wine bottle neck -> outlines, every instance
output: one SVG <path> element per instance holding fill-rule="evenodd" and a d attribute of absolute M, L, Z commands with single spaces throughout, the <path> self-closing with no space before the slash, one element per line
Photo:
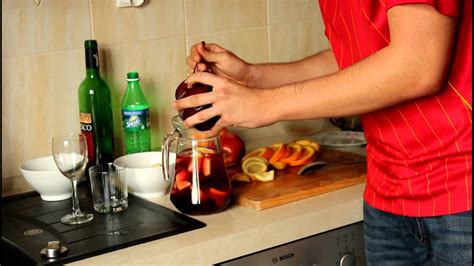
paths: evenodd
<path fill-rule="evenodd" d="M 99 56 L 97 47 L 91 47 L 85 49 L 85 55 L 86 69 L 98 69 L 99 67 Z"/>
<path fill-rule="evenodd" d="M 100 73 L 98 68 L 87 68 L 86 71 L 86 77 L 89 78 L 95 78 L 100 77 Z"/>

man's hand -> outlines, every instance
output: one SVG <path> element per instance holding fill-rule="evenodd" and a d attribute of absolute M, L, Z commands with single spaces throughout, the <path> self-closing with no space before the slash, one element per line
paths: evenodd
<path fill-rule="evenodd" d="M 231 52 L 223 48 L 216 44 L 205 44 L 204 42 L 200 42 L 191 47 L 190 55 L 186 59 L 188 70 L 189 73 L 193 73 L 196 67 L 196 71 L 204 72 L 205 71 L 209 71 L 219 76 L 225 77 L 234 80 L 242 85 L 249 86 L 250 73 L 251 69 L 250 64 L 241 59 Z"/>

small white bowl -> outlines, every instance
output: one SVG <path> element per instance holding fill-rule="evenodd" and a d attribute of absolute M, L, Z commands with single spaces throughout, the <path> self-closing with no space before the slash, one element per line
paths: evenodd
<path fill-rule="evenodd" d="M 300 120 L 282 121 L 281 123 L 286 133 L 292 136 L 309 136 L 313 135 L 317 133 L 322 129 L 324 121 L 323 119 L 311 119 L 307 120 Z"/>
<path fill-rule="evenodd" d="M 114 163 L 125 165 L 127 170 L 127 176 L 128 192 L 142 198 L 153 198 L 165 195 L 168 191 L 171 182 L 166 182 L 163 177 L 161 162 L 162 164 L 162 153 L 158 151 L 152 151 L 150 152 L 143 152 L 130 154 L 122 156 L 116 159 Z M 170 178 L 173 177 L 175 161 L 176 157 L 175 153 L 170 153 L 170 164 L 169 168 L 170 172 Z"/>
<path fill-rule="evenodd" d="M 57 167 L 52 156 L 47 156 L 30 160 L 23 163 L 20 167 L 20 171 L 30 185 L 39 193 L 42 200 L 47 201 L 57 201 L 64 200 L 72 196 L 72 188 L 71 181 L 63 175 L 61 173 Z"/>

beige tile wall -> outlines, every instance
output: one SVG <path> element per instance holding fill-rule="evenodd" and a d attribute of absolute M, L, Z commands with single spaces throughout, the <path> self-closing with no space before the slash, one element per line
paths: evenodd
<path fill-rule="evenodd" d="M 171 129 L 169 120 L 175 113 L 170 107 L 175 88 L 186 76 L 185 58 L 191 45 L 200 41 L 215 42 L 231 50 L 249 62 L 271 62 L 294 60 L 311 54 L 327 47 L 319 11 L 316 0 L 148 0 L 146 5 L 138 8 L 116 8 L 116 0 L 42 0 L 40 6 L 36 6 L 33 0 L 2 0 L 2 178 L 18 175 L 21 162 L 37 157 L 51 154 L 50 141 L 53 134 L 61 132 L 79 131 L 77 89 L 85 74 L 83 40 L 94 38 L 99 42 L 101 71 L 111 89 L 114 112 L 114 124 L 116 155 L 123 153 L 119 106 L 126 87 L 125 75 L 129 71 L 139 71 L 145 95 L 151 104 L 152 149 L 160 149 L 163 135 Z"/>

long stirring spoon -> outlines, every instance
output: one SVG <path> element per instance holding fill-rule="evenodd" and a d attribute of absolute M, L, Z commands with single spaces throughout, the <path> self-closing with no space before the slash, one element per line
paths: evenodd
<path fill-rule="evenodd" d="M 196 205 L 201 203 L 200 196 L 199 176 L 198 159 L 198 154 L 199 152 L 197 148 L 197 140 L 193 139 L 192 140 L 192 183 L 191 200 L 192 204 Z"/>

